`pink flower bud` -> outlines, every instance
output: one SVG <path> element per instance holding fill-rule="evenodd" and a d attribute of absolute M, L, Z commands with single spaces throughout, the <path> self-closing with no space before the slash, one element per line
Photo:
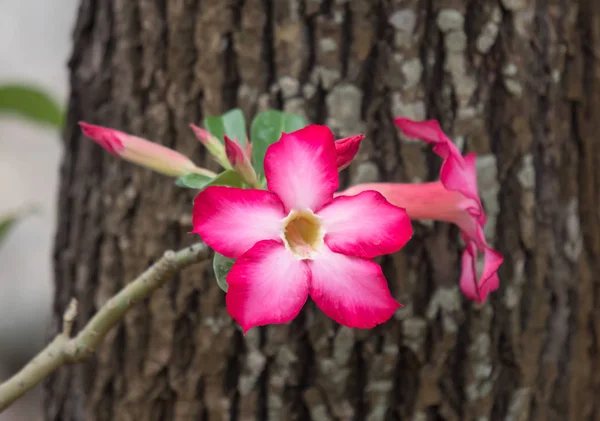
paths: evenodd
<path fill-rule="evenodd" d="M 242 164 L 246 160 L 246 156 L 242 148 L 237 142 L 232 140 L 228 137 L 224 135 L 224 139 L 226 155 L 230 164 L 231 164 L 233 168 Z"/>
<path fill-rule="evenodd" d="M 366 136 L 363 134 L 353 136 L 336 140 L 335 143 L 337 155 L 337 163 L 338 171 L 341 171 L 350 165 L 358 151 L 362 140 Z"/>
<path fill-rule="evenodd" d="M 84 122 L 79 122 L 83 134 L 92 139 L 110 153 L 130 162 L 152 169 L 158 172 L 171 176 L 180 176 L 192 173 L 203 174 L 209 176 L 214 176 L 215 174 L 208 170 L 196 166 L 189 158 L 182 154 L 166 147 L 139 137 L 133 136 L 117 130 L 89 124 Z"/>
<path fill-rule="evenodd" d="M 206 130 L 197 126 L 191 123 L 190 126 L 197 138 L 206 148 L 214 157 L 219 164 L 226 169 L 232 169 L 227 158 L 224 146 L 222 142 L 216 137 Z"/>
<path fill-rule="evenodd" d="M 249 157 L 238 143 L 225 135 L 224 137 L 225 149 L 227 158 L 233 169 L 238 172 L 247 184 L 255 187 L 259 186 L 257 176 L 251 164 Z"/>

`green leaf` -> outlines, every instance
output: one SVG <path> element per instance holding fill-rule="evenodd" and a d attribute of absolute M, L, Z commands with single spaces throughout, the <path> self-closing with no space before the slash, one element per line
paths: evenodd
<path fill-rule="evenodd" d="M 7 84 L 5 85 L 0 85 L 0 113 L 5 113 L 14 114 L 35 121 L 39 123 L 48 124 L 58 128 L 62 127 L 63 115 L 63 111 L 61 106 L 47 93 L 43 90 L 36 87 L 16 84 Z"/>
<path fill-rule="evenodd" d="M 246 123 L 243 113 L 239 108 L 235 108 L 220 116 L 207 116 L 204 120 L 204 127 L 211 133 L 223 142 L 224 142 L 224 135 L 237 140 L 242 146 L 246 146 Z"/>
<path fill-rule="evenodd" d="M 307 124 L 304 118 L 298 115 L 286 113 L 276 110 L 267 110 L 257 115 L 252 122 L 251 131 L 252 151 L 253 165 L 258 176 L 262 177 L 264 173 L 264 156 L 268 147 L 272 144 L 279 140 L 282 133 L 289 133 L 304 128 Z"/>
<path fill-rule="evenodd" d="M 193 173 L 181 176 L 176 179 L 175 184 L 180 187 L 195 189 L 202 189 L 208 185 L 213 179 L 213 178 L 200 174 Z"/>
<path fill-rule="evenodd" d="M 213 268 L 217 282 L 218 286 L 226 293 L 228 289 L 228 285 L 226 281 L 226 278 L 234 263 L 235 263 L 235 259 L 228 258 L 216 252 L 215 252 L 213 260 Z"/>
<path fill-rule="evenodd" d="M 15 225 L 19 219 L 20 218 L 16 215 L 10 215 L 0 218 L 0 244 L 1 244 L 11 230 Z"/>
<path fill-rule="evenodd" d="M 180 187 L 202 190 L 209 186 L 215 185 L 237 187 L 243 187 L 243 181 L 238 173 L 232 170 L 227 170 L 212 178 L 199 174 L 187 174 L 176 179 L 175 184 Z"/>

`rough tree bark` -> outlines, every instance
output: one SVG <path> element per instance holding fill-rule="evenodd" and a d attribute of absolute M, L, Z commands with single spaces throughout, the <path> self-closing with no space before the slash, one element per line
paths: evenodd
<path fill-rule="evenodd" d="M 338 327 L 310 304 L 291 325 L 254 329 L 244 338 L 224 309 L 224 295 L 213 280 L 208 265 L 188 269 L 148 301 L 137 306 L 107 339 L 90 364 L 64 368 L 47 383 L 46 416 L 49 421 L 313 420 L 317 421 L 468 420 L 600 420 L 600 211 L 600 2 L 591 0 L 82 0 L 74 36 L 74 52 L 70 63 L 72 91 L 67 123 L 55 255 L 56 285 L 56 322 L 72 296 L 81 300 L 79 322 L 86 321 L 109 296 L 167 249 L 190 243 L 192 193 L 178 190 L 170 180 L 116 160 L 81 135 L 75 123 L 84 120 L 145 136 L 208 163 L 187 124 L 240 105 L 248 117 L 268 106 L 304 113 L 311 122 L 328 124 L 341 136 L 363 131 L 369 134 L 356 161 L 343 176 L 344 183 L 384 180 L 413 181 L 437 178 L 439 160 L 423 144 L 402 138 L 392 125 L 393 115 L 438 119 L 463 150 L 478 152 L 480 188 L 490 218 L 487 233 L 506 259 L 501 269 L 501 287 L 483 307 L 464 301 L 457 288 L 460 246 L 456 228 L 443 224 L 415 224 L 416 236 L 401 253 L 381 260 L 394 295 L 406 306 L 386 325 L 366 332 Z"/>

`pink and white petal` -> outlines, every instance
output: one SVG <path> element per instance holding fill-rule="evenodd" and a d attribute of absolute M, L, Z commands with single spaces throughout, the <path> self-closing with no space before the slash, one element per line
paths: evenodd
<path fill-rule="evenodd" d="M 485 244 L 483 249 L 484 257 L 484 267 L 480 278 L 478 277 L 477 266 L 477 256 L 478 250 L 475 242 L 468 242 L 464 250 L 462 257 L 462 271 L 460 281 L 461 290 L 466 297 L 478 303 L 484 303 L 488 294 L 499 287 L 499 277 L 497 272 L 503 261 L 503 256 Z"/>
<path fill-rule="evenodd" d="M 339 196 L 322 208 L 317 214 L 321 218 L 325 232 L 325 242 L 332 251 L 348 255 L 368 258 L 396 252 L 401 249 L 412 236 L 412 228 L 410 220 L 405 210 L 389 203 L 381 193 L 370 190 L 366 190 L 354 196 Z"/>
<path fill-rule="evenodd" d="M 280 140 L 269 147 L 266 152 L 264 165 L 268 188 L 279 196 L 287 211 L 294 209 L 309 209 L 316 211 L 333 198 L 333 194 L 338 187 L 338 173 L 336 161 L 336 148 L 333 134 L 326 126 L 310 125 L 304 128 L 289 134 L 283 134 Z"/>
<path fill-rule="evenodd" d="M 329 317 L 340 324 L 354 328 L 371 328 L 388 320 L 401 305 L 391 296 L 387 283 L 379 265 L 369 260 L 335 253 L 329 250 L 325 250 L 313 260 L 308 262 L 312 277 L 310 285 L 310 295 L 320 309 Z"/>
<path fill-rule="evenodd" d="M 270 192 L 262 190 L 243 189 L 221 186 L 211 186 L 198 194 L 194 201 L 193 212 L 193 232 L 199 234 L 211 248 L 227 257 L 236 258 L 248 250 L 258 241 L 270 239 L 279 239 L 282 226 L 282 221 L 285 216 L 283 205 L 276 195 Z"/>
<path fill-rule="evenodd" d="M 239 323 L 245 333 L 253 327 L 271 324 L 277 324 L 289 322 L 298 315 L 308 297 L 310 277 L 310 272 L 305 261 L 296 259 L 284 246 L 281 242 L 269 240 L 259 242 L 237 259 L 227 276 L 228 290 L 226 297 L 226 303 L 229 314 Z"/>

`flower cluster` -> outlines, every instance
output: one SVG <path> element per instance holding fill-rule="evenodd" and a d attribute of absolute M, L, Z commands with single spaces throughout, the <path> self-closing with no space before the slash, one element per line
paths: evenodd
<path fill-rule="evenodd" d="M 417 122 L 399 116 L 394 122 L 407 136 L 422 139 L 434 146 L 434 151 L 444 159 L 439 181 L 419 184 L 387 183 L 360 184 L 338 193 L 338 173 L 349 165 L 357 153 L 364 134 L 337 140 L 326 126 L 310 125 L 269 141 L 264 156 L 259 152 L 260 166 L 255 161 L 252 142 L 241 143 L 222 133 L 221 140 L 208 131 L 192 125 L 195 135 L 227 172 L 237 174 L 239 184 L 250 188 L 238 188 L 208 170 L 198 167 L 184 155 L 149 141 L 115 130 L 81 123 L 83 132 L 113 154 L 167 175 L 179 177 L 201 177 L 197 185 L 183 184 L 201 190 L 193 203 L 193 231 L 224 258 L 232 259 L 232 266 L 226 276 L 227 289 L 226 302 L 229 313 L 246 331 L 255 326 L 288 322 L 298 315 L 309 296 L 326 315 L 343 325 L 358 328 L 370 328 L 387 321 L 401 305 L 391 295 L 381 269 L 372 259 L 401 249 L 412 236 L 410 218 L 444 221 L 458 225 L 466 245 L 462 255 L 461 289 L 467 298 L 480 303 L 499 285 L 497 271 L 504 258 L 487 244 L 483 231 L 486 217 L 477 189 L 474 154 L 463 156 L 436 121 Z M 479 255 L 483 256 L 483 270 L 478 274 L 477 263 Z"/>

